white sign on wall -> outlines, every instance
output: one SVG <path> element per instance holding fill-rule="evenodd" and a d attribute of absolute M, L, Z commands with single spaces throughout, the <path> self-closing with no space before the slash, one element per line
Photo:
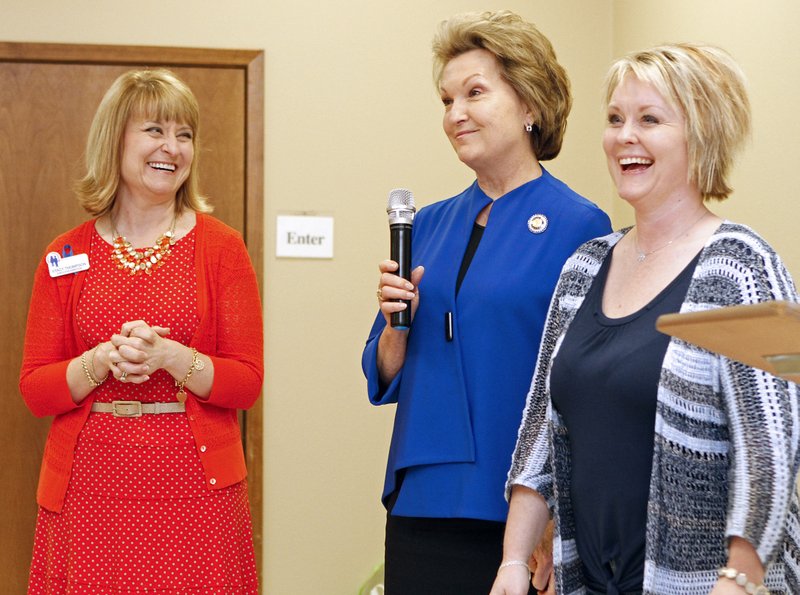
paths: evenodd
<path fill-rule="evenodd" d="M 302 258 L 333 258 L 333 217 L 327 216 L 277 215 L 276 252 L 277 257 Z"/>

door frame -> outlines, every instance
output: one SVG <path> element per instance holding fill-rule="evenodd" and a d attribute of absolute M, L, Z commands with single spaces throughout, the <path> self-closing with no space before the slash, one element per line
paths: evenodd
<path fill-rule="evenodd" d="M 264 233 L 263 212 L 264 100 L 264 50 L 217 49 L 146 46 L 4 42 L 0 41 L 0 62 L 73 63 L 142 66 L 227 68 L 242 70 L 246 81 L 245 100 L 245 195 L 243 236 L 256 274 L 261 295 L 263 296 L 263 251 Z M 243 440 L 248 471 L 248 482 L 256 560 L 260 575 L 263 538 L 263 404 L 261 399 L 243 415 Z"/>

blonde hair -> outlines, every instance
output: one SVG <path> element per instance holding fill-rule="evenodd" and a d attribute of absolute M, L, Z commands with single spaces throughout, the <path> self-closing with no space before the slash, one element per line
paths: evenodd
<path fill-rule="evenodd" d="M 434 66 L 434 82 L 438 87 L 445 66 L 452 59 L 463 53 L 476 49 L 484 49 L 493 54 L 500 64 L 502 75 L 535 116 L 534 129 L 530 136 L 532 148 L 537 159 L 546 160 L 555 158 L 560 152 L 572 102 L 569 79 L 563 67 L 558 63 L 552 44 L 535 26 L 509 10 L 469 13 L 455 16 L 441 23 L 433 41 Z"/>
<path fill-rule="evenodd" d="M 129 120 L 134 117 L 145 117 L 166 121 L 175 121 L 188 126 L 192 129 L 192 141 L 195 155 L 190 167 L 189 175 L 176 193 L 176 212 L 187 208 L 199 212 L 210 212 L 212 208 L 198 190 L 199 107 L 195 97 L 187 85 L 169 70 L 158 68 L 128 71 L 117 78 L 105 94 L 94 116 L 88 136 L 85 154 L 86 174 L 77 183 L 75 189 L 81 206 L 93 216 L 101 216 L 113 208 L 119 183 L 124 132 Z"/>
<path fill-rule="evenodd" d="M 654 86 L 665 99 L 684 114 L 689 166 L 689 181 L 697 186 L 704 199 L 725 200 L 733 190 L 727 180 L 736 154 L 750 134 L 751 118 L 744 74 L 730 55 L 722 49 L 711 46 L 682 43 L 660 46 L 630 54 L 615 61 L 608 72 L 604 85 L 606 106 L 610 101 L 613 92 L 628 74 Z"/>

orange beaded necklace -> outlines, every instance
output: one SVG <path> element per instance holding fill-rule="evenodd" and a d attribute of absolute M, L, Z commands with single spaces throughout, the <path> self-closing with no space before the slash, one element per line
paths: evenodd
<path fill-rule="evenodd" d="M 174 235 L 177 218 L 177 214 L 173 219 L 170 229 L 160 236 L 151 248 L 135 249 L 124 236 L 120 236 L 114 226 L 113 218 L 111 218 L 111 227 L 113 248 L 111 252 L 111 257 L 119 269 L 128 272 L 131 276 L 144 272 L 149 275 L 155 270 L 159 268 L 169 256 L 171 245 L 175 244 Z"/>

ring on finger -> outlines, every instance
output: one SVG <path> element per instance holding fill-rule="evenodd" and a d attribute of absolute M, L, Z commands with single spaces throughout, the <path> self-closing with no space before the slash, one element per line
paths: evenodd
<path fill-rule="evenodd" d="M 127 372 L 125 372 L 123 371 L 120 377 L 120 381 L 125 382 L 127 378 Z"/>
<path fill-rule="evenodd" d="M 382 288 L 378 288 L 376 292 L 376 295 L 379 301 L 384 301 L 383 297 L 382 296 Z"/>

